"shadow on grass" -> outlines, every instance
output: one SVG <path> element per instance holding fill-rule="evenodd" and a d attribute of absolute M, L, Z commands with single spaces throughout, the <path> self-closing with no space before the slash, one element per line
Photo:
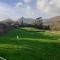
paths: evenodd
<path fill-rule="evenodd" d="M 9 47 L 7 48 L 0 47 L 0 56 L 1 56 L 7 59 L 8 60 L 60 60 L 60 44 L 52 43 L 45 43 L 47 42 L 44 43 L 36 41 L 26 40 L 19 40 L 21 41 L 17 41 L 8 43 L 8 44 L 7 46 Z M 8 46 L 9 45 L 11 44 L 12 46 L 13 48 L 11 48 Z M 16 45 L 18 47 L 14 47 L 13 45 Z M 22 46 L 21 48 L 19 47 Z M 5 46 L 5 45 L 4 44 L 4 46 Z"/>
<path fill-rule="evenodd" d="M 43 32 L 38 33 L 37 31 L 32 32 L 34 31 L 27 31 L 22 29 L 18 30 L 14 30 L 9 32 L 5 35 L 4 36 L 0 36 L 0 56 L 6 58 L 8 60 L 60 60 L 60 43 L 51 43 L 38 41 L 38 39 L 44 39 L 47 40 L 45 39 L 52 40 L 57 39 L 55 37 L 57 36 L 52 36 L 44 35 Z M 33 40 L 25 39 L 18 39 L 20 40 L 15 39 L 16 37 L 18 34 L 20 38 L 29 38 Z M 14 39 L 10 39 L 13 38 L 14 38 Z M 34 40 L 35 39 L 37 40 Z"/>
<path fill-rule="evenodd" d="M 42 31 L 40 32 L 40 31 L 37 32 L 37 31 L 28 31 L 23 29 L 17 29 L 17 30 L 13 30 L 9 32 L 6 35 L 3 36 L 0 36 L 0 40 L 6 39 L 5 40 L 10 38 L 16 38 L 17 37 L 17 34 L 20 38 L 45 39 L 45 40 L 57 40 L 60 39 L 60 36 L 55 36 L 55 35 L 46 35 L 44 34 L 45 32 L 42 32 Z M 39 32 L 39 33 L 38 33 Z"/>

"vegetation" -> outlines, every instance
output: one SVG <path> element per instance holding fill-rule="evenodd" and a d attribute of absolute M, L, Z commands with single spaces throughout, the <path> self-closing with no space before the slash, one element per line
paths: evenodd
<path fill-rule="evenodd" d="M 0 37 L 0 56 L 6 58 L 8 60 L 60 60 L 60 43 L 59 38 L 60 40 L 60 35 L 58 31 L 58 33 L 54 32 L 45 31 L 45 32 L 35 28 L 26 28 L 28 27 L 24 28 L 15 29 L 6 33 L 5 35 L 1 36 Z M 17 34 L 19 38 L 18 40 L 17 38 Z"/>

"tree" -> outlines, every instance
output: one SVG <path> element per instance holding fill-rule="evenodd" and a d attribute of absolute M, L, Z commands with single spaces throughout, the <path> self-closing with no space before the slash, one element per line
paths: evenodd
<path fill-rule="evenodd" d="M 15 22 L 11 19 L 9 18 L 5 20 L 4 19 L 3 23 L 10 25 Z"/>
<path fill-rule="evenodd" d="M 22 15 L 21 20 L 21 24 L 23 27 L 23 22 L 24 18 Z"/>
<path fill-rule="evenodd" d="M 42 17 L 38 17 L 40 18 L 36 18 L 35 22 L 35 26 L 37 26 L 39 28 L 43 28 L 43 22 L 41 21 L 43 21 Z"/>

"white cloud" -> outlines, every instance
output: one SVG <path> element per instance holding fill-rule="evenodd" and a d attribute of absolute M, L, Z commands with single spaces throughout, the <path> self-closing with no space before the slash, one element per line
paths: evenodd
<path fill-rule="evenodd" d="M 33 0 L 22 0 L 26 3 L 29 3 Z"/>
<path fill-rule="evenodd" d="M 23 3 L 22 2 L 18 2 L 16 5 L 17 8 L 22 7 L 23 7 Z"/>
<path fill-rule="evenodd" d="M 44 12 L 49 16 L 53 16 L 60 15 L 60 0 L 37 0 L 37 8 L 43 12 Z"/>
<path fill-rule="evenodd" d="M 26 5 L 20 2 L 19 1 L 16 5 L 17 11 L 21 12 L 19 13 L 21 14 L 25 17 L 32 18 L 34 15 L 33 9 L 28 5 Z"/>
<path fill-rule="evenodd" d="M 27 17 L 32 18 L 34 16 L 34 12 L 30 6 L 27 6 L 26 9 L 26 13 L 25 11 L 26 16 L 29 16 Z"/>
<path fill-rule="evenodd" d="M 16 14 L 17 12 L 15 8 L 8 5 L 4 3 L 0 3 L 0 20 L 5 20 L 3 19 L 9 18 L 16 19 Z"/>

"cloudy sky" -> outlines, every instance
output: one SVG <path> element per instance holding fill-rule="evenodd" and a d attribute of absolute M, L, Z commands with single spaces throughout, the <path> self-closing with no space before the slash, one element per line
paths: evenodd
<path fill-rule="evenodd" d="M 34 18 L 42 16 L 44 18 L 46 18 L 54 16 L 59 16 L 60 14 L 60 0 L 0 0 L 0 19 L 4 19 L 9 18 L 15 19 L 20 17 L 23 16 L 27 18 Z"/>

